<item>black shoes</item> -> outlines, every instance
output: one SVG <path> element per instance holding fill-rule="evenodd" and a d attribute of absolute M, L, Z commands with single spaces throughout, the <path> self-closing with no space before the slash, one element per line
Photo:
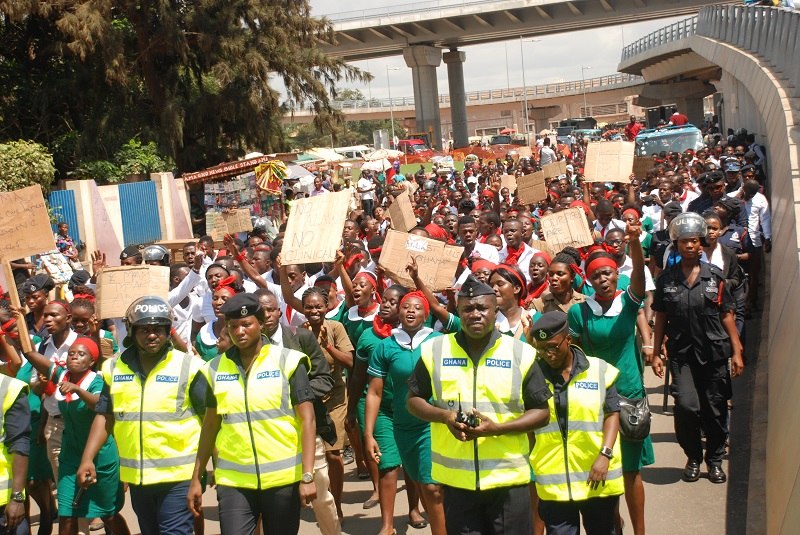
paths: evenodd
<path fill-rule="evenodd" d="M 698 461 L 688 460 L 686 464 L 682 477 L 683 481 L 690 482 L 694 482 L 698 480 L 700 476 L 700 464 Z"/>
<path fill-rule="evenodd" d="M 712 483 L 719 484 L 725 483 L 727 481 L 727 477 L 721 466 L 710 466 L 708 469 L 708 475 L 709 479 Z"/>

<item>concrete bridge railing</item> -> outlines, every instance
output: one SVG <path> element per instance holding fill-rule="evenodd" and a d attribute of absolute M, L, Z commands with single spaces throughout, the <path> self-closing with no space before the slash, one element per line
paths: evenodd
<path fill-rule="evenodd" d="M 656 47 L 678 40 L 687 38 L 695 34 L 697 20 L 696 16 L 672 24 L 649 34 L 623 48 L 621 59 L 622 62 Z"/>

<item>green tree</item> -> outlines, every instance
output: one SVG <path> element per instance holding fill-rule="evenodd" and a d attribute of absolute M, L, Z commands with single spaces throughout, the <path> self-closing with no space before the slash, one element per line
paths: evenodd
<path fill-rule="evenodd" d="M 80 132 L 75 143 L 58 143 L 61 149 L 67 148 L 59 158 L 67 167 L 79 161 L 107 160 L 130 138 L 153 140 L 186 171 L 238 156 L 253 147 L 263 151 L 284 148 L 279 118 L 288 109 L 305 105 L 313 109 L 315 127 L 321 131 L 332 130 L 342 121 L 331 104 L 338 81 L 367 80 L 369 76 L 338 58 L 326 56 L 319 47 L 335 38 L 328 21 L 311 17 L 309 0 L 209 0 L 202 2 L 183 0 L 0 0 L 0 89 L 6 98 L 0 105 L 0 136 L 19 137 L 21 132 L 50 145 L 69 138 L 70 131 Z M 283 100 L 277 86 L 282 85 L 287 97 Z"/>
<path fill-rule="evenodd" d="M 55 169 L 52 156 L 45 147 L 37 143 L 29 141 L 14 141 L 0 144 L 0 191 L 11 191 L 37 184 L 41 185 L 45 192 L 49 190 L 55 174 Z"/>

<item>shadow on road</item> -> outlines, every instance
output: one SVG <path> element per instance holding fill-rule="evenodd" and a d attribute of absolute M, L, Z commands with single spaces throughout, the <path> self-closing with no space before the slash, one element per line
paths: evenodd
<path fill-rule="evenodd" d="M 681 481 L 681 476 L 683 471 L 683 467 L 648 467 L 641 472 L 643 481 L 650 484 L 657 485 L 669 485 L 677 483 Z"/>

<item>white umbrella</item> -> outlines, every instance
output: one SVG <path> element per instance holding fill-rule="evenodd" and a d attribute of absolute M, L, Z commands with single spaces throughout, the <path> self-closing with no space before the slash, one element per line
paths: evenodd
<path fill-rule="evenodd" d="M 329 148 L 311 148 L 305 152 L 321 159 L 323 159 L 329 162 L 340 162 L 346 158 L 342 155 Z"/>
<path fill-rule="evenodd" d="M 385 159 L 392 158 L 396 158 L 400 157 L 403 153 L 402 151 L 389 149 L 379 149 L 368 154 L 364 156 L 365 160 L 370 161 L 380 160 Z"/>
<path fill-rule="evenodd" d="M 303 167 L 299 165 L 289 165 L 287 167 L 288 171 L 286 179 L 300 179 L 309 176 L 313 176 L 313 174 Z"/>
<path fill-rule="evenodd" d="M 364 164 L 361 169 L 366 170 L 381 172 L 393 167 L 389 160 L 384 158 L 385 159 L 379 160 L 369 161 Z"/>

